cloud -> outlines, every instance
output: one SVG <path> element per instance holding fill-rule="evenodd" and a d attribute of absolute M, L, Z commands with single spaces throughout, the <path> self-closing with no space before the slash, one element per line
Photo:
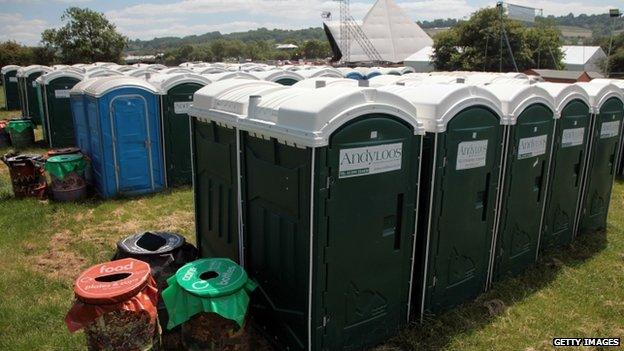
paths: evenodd
<path fill-rule="evenodd" d="M 34 45 L 38 44 L 41 38 L 41 32 L 49 27 L 46 21 L 38 19 L 25 19 L 20 13 L 0 13 L 0 41 L 13 40 L 26 45 Z"/>
<path fill-rule="evenodd" d="M 618 8 L 615 4 L 596 5 L 586 1 L 583 2 L 579 1 L 570 1 L 534 0 L 512 0 L 513 4 L 521 5 L 543 10 L 545 16 L 551 15 L 558 16 L 567 15 L 570 13 L 577 15 L 582 14 L 586 14 L 590 15 L 595 14 L 601 14 L 608 13 L 610 8 Z"/>

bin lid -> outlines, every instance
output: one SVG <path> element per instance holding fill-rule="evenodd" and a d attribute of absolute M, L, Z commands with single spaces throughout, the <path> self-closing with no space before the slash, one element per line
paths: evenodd
<path fill-rule="evenodd" d="M 8 131 L 14 131 L 18 133 L 20 133 L 30 128 L 31 130 L 34 126 L 32 120 L 28 119 L 13 119 L 8 122 L 6 129 Z"/>
<path fill-rule="evenodd" d="M 415 134 L 423 134 L 424 130 L 421 124 L 416 120 L 416 111 L 413 105 L 401 97 L 395 94 L 370 88 L 366 88 L 339 86 L 332 86 L 321 89 L 311 89 L 293 88 L 267 92 L 250 98 L 250 103 L 247 117 L 240 120 L 240 128 L 263 137 L 272 137 L 283 143 L 300 147 L 320 147 L 328 145 L 331 134 L 346 123 L 358 117 L 369 114 L 387 114 L 397 117 L 413 127 Z"/>
<path fill-rule="evenodd" d="M 544 89 L 539 87 L 535 84 L 528 84 L 516 82 L 505 82 L 503 83 L 495 83 L 483 86 L 483 88 L 489 91 L 497 97 L 501 103 L 501 108 L 506 124 L 515 125 L 519 116 L 530 106 L 536 104 L 543 104 L 553 112 L 553 118 L 556 118 L 555 110 L 556 110 L 553 97 Z"/>
<path fill-rule="evenodd" d="M 317 77 L 315 78 L 311 78 L 300 81 L 294 84 L 293 87 L 310 89 L 314 89 L 322 87 L 335 86 L 341 86 L 358 87 L 359 83 L 357 80 L 344 78 L 322 77 Z"/>
<path fill-rule="evenodd" d="M 251 72 L 251 74 L 259 79 L 273 82 L 277 82 L 278 80 L 287 79 L 291 79 L 297 81 L 301 81 L 306 78 L 299 73 L 292 71 L 277 69 L 273 70 L 258 72 Z"/>
<path fill-rule="evenodd" d="M 38 65 L 29 65 L 31 66 L 21 67 L 19 70 L 18 68 L 17 77 L 27 77 L 31 75 L 32 74 L 42 72 L 48 72 L 52 70 L 52 69 L 46 66 Z"/>
<path fill-rule="evenodd" d="M 245 79 L 258 80 L 260 79 L 252 74 L 244 72 L 235 71 L 233 72 L 226 72 L 210 74 L 206 74 L 207 77 L 213 82 L 230 79 Z"/>
<path fill-rule="evenodd" d="M 127 258 L 95 265 L 82 272 L 75 282 L 74 291 L 77 298 L 87 304 L 112 304 L 122 302 L 139 293 L 148 283 L 150 276 L 151 278 L 150 268 L 147 263 L 131 258 Z"/>
<path fill-rule="evenodd" d="M 414 82 L 404 85 L 392 85 L 380 87 L 379 90 L 386 91 L 398 95 L 411 102 L 416 107 L 418 121 L 422 123 L 427 132 L 437 133 L 445 132 L 449 121 L 454 117 L 465 109 L 471 107 L 483 106 L 489 109 L 501 118 L 501 124 L 504 124 L 502 118 L 503 114 L 501 108 L 501 103 L 495 95 L 488 91 L 480 87 L 461 84 L 449 84 L 422 82 Z"/>
<path fill-rule="evenodd" d="M 604 103 L 613 97 L 622 100 L 624 103 L 624 94 L 622 90 L 608 80 L 593 80 L 589 82 L 582 82 L 573 84 L 583 89 L 589 95 L 590 105 L 593 114 L 598 114 Z"/>
<path fill-rule="evenodd" d="M 117 247 L 119 250 L 132 255 L 146 256 L 168 254 L 178 249 L 184 245 L 186 241 L 184 237 L 176 233 L 164 232 L 150 232 L 148 231 L 131 235 L 121 240 L 117 243 Z"/>
<path fill-rule="evenodd" d="M 215 82 L 195 92 L 193 100 L 193 104 L 188 113 L 191 116 L 196 117 L 200 120 L 205 121 L 216 121 L 232 127 L 238 126 L 239 120 L 247 115 L 249 96 L 256 95 L 269 91 L 287 89 L 287 87 L 271 82 L 258 80 L 236 79 Z"/>
<path fill-rule="evenodd" d="M 85 88 L 84 93 L 97 98 L 102 96 L 114 90 L 118 89 L 133 88 L 143 90 L 154 94 L 158 94 L 158 89 L 150 83 L 143 79 L 133 77 L 119 76 L 112 76 L 108 77 L 102 77 L 92 84 Z"/>
<path fill-rule="evenodd" d="M 20 69 L 21 67 L 22 66 L 12 65 L 5 65 L 7 66 L 3 66 L 0 70 L 0 73 L 3 75 L 7 73 L 12 71 L 16 71 Z"/>
<path fill-rule="evenodd" d="M 240 266 L 231 260 L 226 258 L 207 258 L 188 263 L 179 269 L 176 274 L 175 278 L 179 286 L 191 294 L 201 297 L 209 297 L 213 298 L 230 295 L 240 290 L 247 284 L 248 280 L 247 274 Z"/>
<path fill-rule="evenodd" d="M 590 109 L 590 98 L 586 91 L 579 86 L 574 84 L 557 83 L 547 82 L 536 83 L 537 86 L 545 90 L 553 97 L 555 106 L 555 113 L 557 114 L 557 118 L 560 118 L 563 110 L 569 103 L 575 100 L 583 101 Z"/>
<path fill-rule="evenodd" d="M 78 80 L 82 80 L 84 78 L 84 74 L 78 72 L 74 69 L 60 69 L 58 70 L 52 71 L 41 76 L 38 80 L 38 82 L 40 78 L 40 83 L 44 85 L 48 85 L 52 81 L 59 78 L 73 78 Z"/>
<path fill-rule="evenodd" d="M 82 154 L 67 154 L 65 155 L 59 155 L 48 158 L 45 164 L 45 170 L 51 175 L 60 180 L 64 180 L 66 176 L 72 173 L 79 172 L 83 172 L 85 168 L 86 164 Z"/>
<path fill-rule="evenodd" d="M 74 162 L 76 161 L 83 160 L 83 155 L 81 154 L 77 154 L 73 153 L 75 154 L 69 154 L 59 155 L 53 156 L 47 159 L 47 162 L 52 163 L 65 163 Z"/>
<path fill-rule="evenodd" d="M 193 83 L 198 84 L 204 86 L 209 84 L 212 82 L 206 76 L 194 73 L 182 72 L 184 73 L 179 73 L 161 74 L 159 73 L 152 75 L 148 78 L 148 82 L 154 85 L 158 89 L 160 94 L 165 95 L 167 94 L 169 90 L 179 85 L 189 83 Z"/>

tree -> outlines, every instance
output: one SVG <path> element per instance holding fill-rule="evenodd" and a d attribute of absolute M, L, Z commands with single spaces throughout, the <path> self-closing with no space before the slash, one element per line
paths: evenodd
<path fill-rule="evenodd" d="M 23 66 L 28 65 L 33 63 L 33 53 L 31 49 L 27 47 L 21 45 L 14 41 L 8 41 L 0 43 L 0 67 L 8 65 L 18 65 Z"/>
<path fill-rule="evenodd" d="M 435 52 L 433 58 L 434 66 L 440 70 L 500 71 L 501 66 L 501 19 L 497 8 L 487 8 L 474 13 L 469 20 L 460 22 L 447 31 L 442 33 L 435 37 L 434 44 Z M 556 68 L 560 63 L 562 55 L 560 50 L 561 42 L 557 30 L 551 25 L 544 23 L 529 29 L 519 22 L 504 17 L 502 22 L 519 71 L 537 67 L 539 62 L 540 68 Z M 503 41 L 502 66 L 502 71 L 514 71 L 514 66 L 506 41 Z"/>
<path fill-rule="evenodd" d="M 60 19 L 66 24 L 58 29 L 47 29 L 42 34 L 42 42 L 44 46 L 54 51 L 60 62 L 71 64 L 72 63 L 105 61 L 120 62 L 122 52 L 128 41 L 126 37 L 117 32 L 116 26 L 108 21 L 103 14 L 86 8 L 71 7 L 66 10 Z"/>

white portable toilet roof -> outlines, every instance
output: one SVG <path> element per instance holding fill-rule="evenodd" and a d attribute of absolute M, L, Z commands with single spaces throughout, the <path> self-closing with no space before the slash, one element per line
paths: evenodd
<path fill-rule="evenodd" d="M 182 67 L 173 67 L 169 68 L 163 69 L 157 72 L 159 74 L 165 74 L 184 73 L 193 73 L 195 72 L 191 69 L 186 68 Z"/>
<path fill-rule="evenodd" d="M 84 80 L 84 75 L 74 70 L 68 69 L 58 70 L 52 71 L 43 75 L 39 77 L 41 79 L 40 83 L 43 85 L 48 85 L 52 80 L 63 77 L 67 77 L 74 78 L 80 80 Z"/>
<path fill-rule="evenodd" d="M 336 86 L 319 89 L 288 88 L 271 92 L 251 99 L 247 118 L 240 121 L 240 128 L 256 135 L 264 137 L 273 137 L 286 144 L 301 147 L 320 147 L 328 145 L 331 134 L 346 123 L 354 119 L 367 114 L 386 114 L 398 117 L 414 128 L 414 134 L 424 134 L 424 127 L 416 120 L 416 110 L 410 102 L 395 94 L 370 88 L 364 88 Z"/>
<path fill-rule="evenodd" d="M 205 76 L 193 73 L 176 73 L 166 74 L 156 73 L 149 78 L 148 82 L 154 85 L 159 91 L 161 95 L 166 95 L 170 89 L 181 84 L 190 83 L 195 83 L 204 86 L 209 84 L 212 82 Z"/>
<path fill-rule="evenodd" d="M 337 67 L 339 68 L 335 68 L 344 76 L 342 77 L 346 77 L 346 75 L 354 71 L 352 68 L 346 67 Z"/>
<path fill-rule="evenodd" d="M 158 72 L 159 71 L 146 67 L 141 67 L 143 68 L 138 68 L 136 69 L 123 72 L 124 75 L 132 77 L 140 78 L 144 78 L 148 75 L 154 74 Z"/>
<path fill-rule="evenodd" d="M 31 75 L 32 74 L 40 72 L 50 72 L 52 69 L 46 66 L 38 65 L 29 65 L 31 66 L 22 67 L 19 69 L 16 75 L 18 77 L 27 77 Z"/>
<path fill-rule="evenodd" d="M 213 82 L 229 79 L 245 79 L 258 80 L 259 78 L 249 73 L 237 71 L 233 71 L 235 72 L 226 72 L 211 74 L 206 74 L 207 77 Z"/>
<path fill-rule="evenodd" d="M 382 86 L 395 84 L 405 78 L 403 76 L 389 75 L 379 75 L 368 79 L 368 80 L 371 87 L 380 87 Z"/>
<path fill-rule="evenodd" d="M 590 109 L 591 107 L 590 98 L 586 91 L 579 86 L 578 85 L 561 83 L 543 82 L 545 83 L 536 83 L 537 86 L 545 90 L 553 97 L 555 106 L 555 113 L 557 114 L 557 118 L 560 118 L 563 110 L 569 103 L 575 100 L 583 101 Z"/>
<path fill-rule="evenodd" d="M 200 74 L 214 74 L 228 72 L 225 68 L 221 67 L 193 67 L 193 71 L 194 71 Z"/>
<path fill-rule="evenodd" d="M 147 65 L 147 68 L 153 69 L 159 71 L 165 69 L 169 68 L 168 67 L 164 65 L 160 64 L 151 64 Z"/>
<path fill-rule="evenodd" d="M 116 89 L 131 88 L 136 88 L 150 92 L 154 94 L 158 94 L 158 90 L 155 86 L 143 79 L 132 77 L 110 76 L 112 77 L 104 77 L 99 79 L 94 83 L 87 87 L 84 91 L 85 94 L 98 98 Z"/>
<path fill-rule="evenodd" d="M 460 84 L 447 84 L 422 82 L 408 86 L 396 85 L 390 85 L 379 88 L 379 90 L 391 92 L 400 96 L 408 100 L 416 107 L 418 120 L 423 123 L 424 128 L 428 132 L 436 133 L 445 132 L 448 124 L 451 119 L 464 110 L 470 107 L 482 106 L 488 108 L 501 119 L 501 124 L 503 124 L 503 113 L 499 99 L 492 93 L 480 87 Z"/>
<path fill-rule="evenodd" d="M 96 62 L 92 65 L 100 67 L 106 67 L 118 65 L 116 63 L 110 62 Z"/>
<path fill-rule="evenodd" d="M 120 72 L 112 70 L 106 69 L 100 69 L 98 70 L 92 70 L 85 73 L 84 76 L 85 80 L 87 78 L 106 77 L 115 76 L 124 76 L 124 74 Z"/>
<path fill-rule="evenodd" d="M 617 98 L 624 102 L 624 95 L 622 90 L 608 80 L 593 80 L 589 82 L 574 83 L 578 86 L 585 90 L 589 96 L 591 109 L 593 114 L 598 114 L 604 103 L 611 98 Z"/>
<path fill-rule="evenodd" d="M 624 90 L 624 80 L 620 79 L 598 78 L 600 79 L 595 79 L 591 80 L 591 83 L 610 83 L 614 85 L 623 90 Z"/>
<path fill-rule="evenodd" d="M 121 65 L 113 68 L 115 69 L 113 70 L 120 72 L 124 72 L 131 71 L 136 69 L 137 68 L 131 65 Z"/>
<path fill-rule="evenodd" d="M 258 79 L 263 80 L 275 82 L 282 79 L 290 79 L 298 81 L 302 81 L 306 78 L 300 74 L 296 72 L 292 71 L 278 69 L 276 70 L 265 71 L 259 72 L 252 72 L 249 73 L 257 77 Z"/>
<path fill-rule="evenodd" d="M 249 97 L 261 94 L 268 91 L 272 91 L 289 88 L 279 84 L 267 81 L 259 80 L 234 79 L 218 81 L 195 92 L 193 99 L 193 104 L 188 113 L 190 116 L 194 116 L 203 121 L 214 121 L 227 126 L 234 127 L 238 127 L 240 120 L 246 117 L 248 111 Z"/>
<path fill-rule="evenodd" d="M 22 67 L 15 65 L 6 65 L 1 68 L 0 73 L 4 75 L 5 74 L 12 71 L 16 71 L 20 69 Z"/>
<path fill-rule="evenodd" d="M 335 78 L 343 78 L 344 76 L 339 70 L 332 68 L 312 68 L 314 69 L 296 71 L 297 73 L 306 78 L 328 77 Z"/>
<path fill-rule="evenodd" d="M 300 81 L 293 85 L 293 87 L 300 88 L 313 89 L 327 87 L 332 86 L 359 87 L 359 81 L 352 79 L 344 78 L 322 77 L 317 77 Z"/>
<path fill-rule="evenodd" d="M 82 95 L 88 87 L 95 83 L 96 82 L 102 78 L 96 77 L 94 78 L 88 78 L 84 79 L 76 84 L 74 86 L 70 91 L 70 95 Z"/>
<path fill-rule="evenodd" d="M 557 118 L 556 110 L 553 97 L 544 89 L 539 87 L 534 84 L 520 84 L 506 82 L 508 83 L 501 83 L 491 84 L 483 86 L 484 89 L 488 90 L 500 100 L 504 119 L 506 124 L 515 125 L 520 114 L 528 107 L 535 104 L 542 104 L 549 108 L 553 113 L 553 118 Z"/>

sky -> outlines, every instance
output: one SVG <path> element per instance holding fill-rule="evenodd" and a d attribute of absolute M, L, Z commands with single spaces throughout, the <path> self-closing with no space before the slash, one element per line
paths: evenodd
<path fill-rule="evenodd" d="M 217 31 L 228 33 L 260 28 L 300 29 L 320 26 L 322 22 L 320 14 L 324 11 L 331 11 L 336 19 L 339 15 L 337 2 L 330 0 L 153 0 L 149 1 L 123 0 L 0 0 L 0 41 L 12 40 L 29 45 L 38 45 L 42 31 L 47 28 L 58 27 L 62 25 L 60 18 L 66 8 L 72 6 L 87 7 L 101 12 L 116 25 L 119 31 L 131 39 L 149 39 L 166 36 L 182 36 Z M 442 18 L 464 18 L 480 8 L 494 5 L 496 1 L 474 0 L 435 0 L 413 1 L 397 0 L 398 4 L 406 10 L 415 21 Z M 588 14 L 605 13 L 611 8 L 622 7 L 623 0 L 515 0 L 510 3 L 543 9 L 544 15 Z M 351 13 L 357 19 L 362 18 L 375 1 L 371 0 L 351 0 Z"/>

